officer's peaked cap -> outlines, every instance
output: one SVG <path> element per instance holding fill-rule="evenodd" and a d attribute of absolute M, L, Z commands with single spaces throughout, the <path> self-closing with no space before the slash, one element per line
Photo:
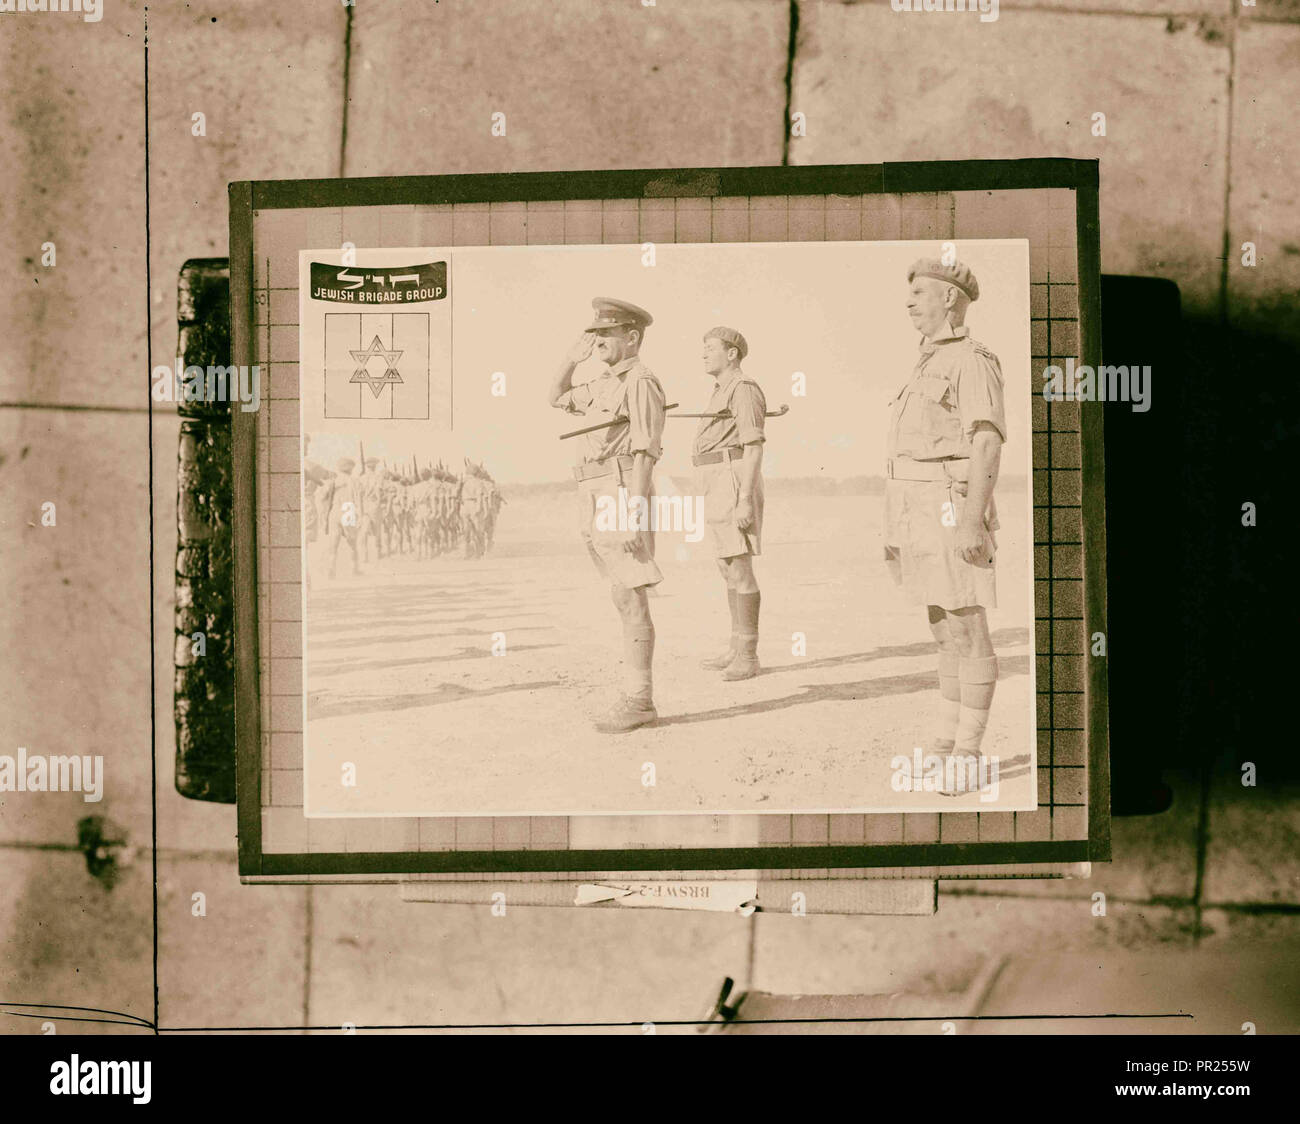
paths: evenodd
<path fill-rule="evenodd" d="M 653 323 L 653 318 L 648 312 L 636 305 L 626 301 L 604 297 L 597 297 L 592 300 L 592 305 L 595 315 L 593 322 L 588 326 L 587 331 L 619 327 L 625 327 L 641 329 Z"/>

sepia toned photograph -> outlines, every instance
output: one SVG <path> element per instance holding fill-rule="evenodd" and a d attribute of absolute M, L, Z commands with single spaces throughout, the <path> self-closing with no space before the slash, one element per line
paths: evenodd
<path fill-rule="evenodd" d="M 1300 446 L 1299 0 L 0 0 L 0 736 L 0 1020 L 6 1120 L 124 1107 L 250 1112 L 273 1050 L 281 1073 L 330 1076 L 292 1083 L 301 1114 L 372 1115 L 396 1072 L 425 1072 L 423 1037 L 870 1036 L 885 1074 L 970 1075 L 920 1086 L 934 1112 L 987 1109 L 994 1077 L 1035 1104 L 1282 1103 L 1300 1023 L 1300 757 L 1289 711 L 1294 450 Z M 796 1097 L 824 1070 L 789 1044 Z M 522 1087 L 529 1063 L 495 1067 Z"/>
<path fill-rule="evenodd" d="M 1036 806 L 1031 572 L 1028 247 L 1023 241 L 461 248 L 301 252 L 301 351 L 305 808 L 308 816 L 1030 810 Z"/>

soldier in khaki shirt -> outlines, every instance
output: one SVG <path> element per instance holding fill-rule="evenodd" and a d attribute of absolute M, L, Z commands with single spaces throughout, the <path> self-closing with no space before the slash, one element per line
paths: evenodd
<path fill-rule="evenodd" d="M 646 590 L 663 579 L 654 557 L 654 538 L 649 523 L 653 500 L 652 469 L 662 453 L 662 437 L 665 421 L 665 395 L 657 378 L 639 359 L 640 348 L 653 317 L 635 304 L 609 298 L 594 298 L 595 319 L 569 351 L 553 381 L 548 398 L 552 407 L 616 423 L 583 436 L 582 461 L 574 469 L 580 490 L 583 539 L 599 571 L 611 581 L 611 595 L 622 622 L 624 641 L 625 689 L 623 700 L 595 728 L 604 733 L 624 732 L 657 720 L 652 697 L 652 668 L 655 634 Z M 606 365 L 605 373 L 588 383 L 572 385 L 575 367 L 594 352 Z M 627 526 L 611 526 L 610 512 L 628 511 Z"/>
<path fill-rule="evenodd" d="M 339 460 L 328 499 L 329 506 L 326 522 L 329 546 L 329 566 L 328 575 L 331 579 L 335 578 L 339 548 L 345 541 L 352 557 L 352 572 L 354 576 L 361 574 L 358 556 L 358 531 L 364 517 L 364 503 L 355 475 L 356 463 L 352 458 L 344 457 Z"/>
<path fill-rule="evenodd" d="M 701 662 L 706 669 L 722 670 L 724 681 L 752 679 L 760 670 L 756 652 L 761 594 L 753 570 L 752 559 L 760 553 L 764 500 L 761 468 L 763 451 L 766 402 L 760 386 L 745 376 L 740 367 L 748 352 L 747 342 L 738 330 L 719 326 L 704 334 L 704 371 L 714 379 L 714 388 L 706 412 L 728 415 L 701 419 L 693 449 L 697 494 L 702 496 L 708 539 L 726 588 L 731 619 L 731 644 L 724 654 Z"/>
<path fill-rule="evenodd" d="M 971 338 L 964 322 L 968 306 L 979 297 L 978 282 L 965 265 L 923 258 L 909 269 L 908 314 L 922 338 L 917 365 L 891 403 L 885 500 L 885 559 L 893 577 L 914 603 L 924 604 L 939 651 L 940 712 L 932 751 L 957 760 L 959 770 L 977 763 L 998 676 L 985 610 L 995 606 L 996 512 L 993 497 L 1006 432 L 1002 375 L 996 355 Z M 963 780 L 952 794 L 970 790 Z"/>

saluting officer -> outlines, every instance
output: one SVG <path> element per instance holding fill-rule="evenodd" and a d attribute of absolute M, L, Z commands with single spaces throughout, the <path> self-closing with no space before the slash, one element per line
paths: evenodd
<path fill-rule="evenodd" d="M 599 571 L 611 581 L 611 596 L 623 622 L 625 683 L 624 699 L 595 728 L 606 733 L 624 732 L 652 722 L 658 717 L 653 702 L 652 666 L 655 636 L 646 590 L 663 579 L 655 560 L 650 518 L 653 501 L 652 471 L 661 454 L 665 414 L 665 394 L 657 378 L 640 360 L 639 353 L 652 318 L 644 309 L 625 301 L 598 297 L 592 301 L 595 317 L 564 358 L 549 390 L 550 405 L 568 412 L 618 423 L 583 436 L 582 461 L 574 470 L 580 490 L 583 539 Z M 606 365 L 604 372 L 592 381 L 574 386 L 571 381 L 576 366 L 593 353 Z M 624 511 L 633 518 L 617 518 Z"/>
<path fill-rule="evenodd" d="M 723 671 L 722 679 L 730 681 L 749 679 L 758 674 L 757 645 L 761 593 L 754 574 L 752 560 L 760 554 L 763 511 L 762 465 L 766 404 L 762 389 L 739 367 L 749 351 L 744 335 L 730 327 L 714 327 L 703 336 L 703 369 L 715 382 L 706 412 L 718 416 L 701 419 L 692 449 L 697 494 L 703 497 L 707 538 L 726 588 L 731 620 L 730 645 L 724 654 L 701 661 L 704 668 Z"/>
<path fill-rule="evenodd" d="M 945 778 L 970 775 L 962 771 L 977 763 L 997 678 L 997 663 L 989 633 L 985 609 L 996 606 L 995 585 L 996 514 L 993 497 L 1006 433 L 1003 378 L 997 356 L 971 337 L 965 323 L 968 306 L 980 297 L 978 282 L 966 265 L 922 258 L 909 269 L 907 311 L 922 339 L 916 367 L 892 402 L 889 427 L 885 514 L 885 558 L 895 580 L 913 602 L 926 605 L 930 627 L 939 646 L 940 709 L 931 751 L 957 760 L 956 772 L 945 768 Z"/>

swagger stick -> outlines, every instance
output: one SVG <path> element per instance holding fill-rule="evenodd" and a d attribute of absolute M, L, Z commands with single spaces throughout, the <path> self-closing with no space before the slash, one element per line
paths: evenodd
<path fill-rule="evenodd" d="M 561 434 L 558 439 L 563 440 L 588 433 L 611 427 L 615 425 L 627 423 L 628 418 L 624 416 L 618 416 L 611 420 Z M 678 403 L 665 405 L 665 411 L 675 409 Z"/>
<path fill-rule="evenodd" d="M 733 416 L 730 411 L 725 410 L 717 413 L 684 413 L 667 415 L 674 418 L 710 418 L 714 419 L 729 418 Z M 789 409 L 788 405 L 782 405 L 778 410 L 765 412 L 765 417 L 777 417 L 785 415 Z"/>

